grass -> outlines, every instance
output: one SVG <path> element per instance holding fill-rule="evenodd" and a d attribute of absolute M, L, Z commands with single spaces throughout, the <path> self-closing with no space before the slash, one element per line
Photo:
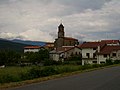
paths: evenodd
<path fill-rule="evenodd" d="M 105 67 L 101 67 L 97 68 L 99 67 L 95 65 L 91 65 L 85 66 L 84 67 L 79 65 L 60 65 L 58 66 L 53 66 L 41 67 L 37 68 L 39 67 L 35 68 L 37 67 L 8 67 L 0 69 L 0 79 L 7 79 L 7 80 L 11 82 L 8 82 L 0 83 L 0 88 L 6 88 L 19 86 L 28 84 L 33 83 L 44 81 L 57 78 L 68 76 L 76 74 L 83 72 L 90 71 L 103 68 Z M 33 70 L 32 73 L 34 73 L 34 70 L 42 70 L 38 68 L 43 68 L 42 69 L 43 71 L 50 70 L 55 70 L 59 71 L 57 73 L 53 72 L 49 74 L 48 72 L 47 74 L 45 73 L 42 74 L 47 76 L 45 77 L 40 77 L 34 78 L 30 80 L 19 80 L 19 75 L 20 77 L 21 73 L 27 75 L 24 73 L 26 73 L 31 70 Z M 108 67 L 115 66 L 117 65 L 112 65 L 110 66 L 105 66 Z M 4 77 L 5 76 L 8 75 L 7 77 L 8 78 Z M 39 73 L 38 71 L 37 75 Z M 120 65 L 119 63 L 118 65 Z M 11 77 L 12 75 L 12 79 Z M 49 68 L 51 69 L 48 69 Z M 14 81 L 11 81 L 12 80 Z"/>
<path fill-rule="evenodd" d="M 6 74 L 18 75 L 20 73 L 26 72 L 30 69 L 32 68 L 30 67 L 7 67 L 3 68 L 0 68 L 0 76 Z"/>
<path fill-rule="evenodd" d="M 5 68 L 0 68 L 0 83 L 5 83 L 14 82 L 21 81 L 20 76 L 22 73 L 27 73 L 29 69 L 30 71 L 31 67 L 7 67 Z"/>

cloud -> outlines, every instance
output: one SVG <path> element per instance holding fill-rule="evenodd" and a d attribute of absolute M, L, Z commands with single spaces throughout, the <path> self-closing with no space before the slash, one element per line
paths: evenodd
<path fill-rule="evenodd" d="M 35 29 L 31 30 L 28 30 L 24 32 L 17 34 L 15 34 L 7 32 L 3 33 L 5 32 L 1 33 L 0 34 L 0 38 L 13 39 L 18 39 L 27 40 L 38 41 L 42 41 L 40 40 L 45 41 L 53 41 L 54 39 L 49 35 L 50 34 L 46 32 L 42 32 L 39 30 L 35 30 L 37 29 L 33 30 Z"/>
<path fill-rule="evenodd" d="M 54 39 L 49 35 L 50 34 L 46 32 L 42 32 L 39 30 L 34 29 L 36 30 L 34 30 L 33 28 L 32 30 L 28 30 L 22 33 L 20 33 L 20 36 L 24 36 L 26 40 L 30 40 L 34 41 L 38 40 L 36 41 L 42 41 L 40 40 L 45 41 L 52 41 Z"/>
<path fill-rule="evenodd" d="M 120 33 L 120 25 L 119 27 L 120 20 L 119 15 L 120 17 L 120 2 L 117 0 L 0 0 L 0 37 L 5 38 L 19 38 L 39 41 L 54 41 L 54 40 L 57 36 L 57 27 L 62 19 L 65 27 L 65 32 L 66 36 L 73 37 L 74 37 L 80 40 L 95 40 L 106 39 L 106 37 L 110 39 L 118 39 L 120 38 L 118 33 Z"/>
<path fill-rule="evenodd" d="M 0 32 L 0 38 L 11 39 L 24 39 L 26 37 L 19 35 L 15 34 L 6 32 L 2 32 L 1 34 Z"/>
<path fill-rule="evenodd" d="M 69 22 L 67 26 L 67 32 L 72 33 L 75 35 L 74 32 L 76 32 L 82 34 L 86 36 L 84 39 L 85 40 L 92 40 L 109 39 L 119 39 L 119 35 L 116 33 L 119 33 L 120 25 L 119 27 L 120 20 L 119 15 L 120 17 L 120 2 L 117 1 L 117 0 L 113 0 L 110 2 L 106 2 L 101 8 L 101 9 L 96 10 L 88 9 L 84 10 L 84 12 L 79 13 L 71 15 L 64 17 L 64 20 L 68 21 L 65 23 Z M 107 36 L 106 34 L 107 32 Z"/>

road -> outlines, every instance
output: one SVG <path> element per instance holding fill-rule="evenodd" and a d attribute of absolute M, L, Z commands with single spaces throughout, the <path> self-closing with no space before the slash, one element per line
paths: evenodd
<path fill-rule="evenodd" d="M 12 89 L 7 89 L 10 90 L 120 90 L 120 66 L 116 66 L 116 67 L 107 68 L 99 70 L 88 72 L 83 73 L 67 77 L 51 80 L 46 81 L 34 84 L 24 86 Z"/>

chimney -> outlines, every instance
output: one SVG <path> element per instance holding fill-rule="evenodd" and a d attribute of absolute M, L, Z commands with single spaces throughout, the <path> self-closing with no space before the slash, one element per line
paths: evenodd
<path fill-rule="evenodd" d="M 100 51 L 100 46 L 98 46 L 97 51 L 98 49 L 98 54 Z"/>

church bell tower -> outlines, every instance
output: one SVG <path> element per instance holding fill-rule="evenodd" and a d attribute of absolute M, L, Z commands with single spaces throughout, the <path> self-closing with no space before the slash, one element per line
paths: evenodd
<path fill-rule="evenodd" d="M 63 38 L 64 36 L 64 25 L 63 27 L 62 22 L 58 27 L 58 38 Z"/>

